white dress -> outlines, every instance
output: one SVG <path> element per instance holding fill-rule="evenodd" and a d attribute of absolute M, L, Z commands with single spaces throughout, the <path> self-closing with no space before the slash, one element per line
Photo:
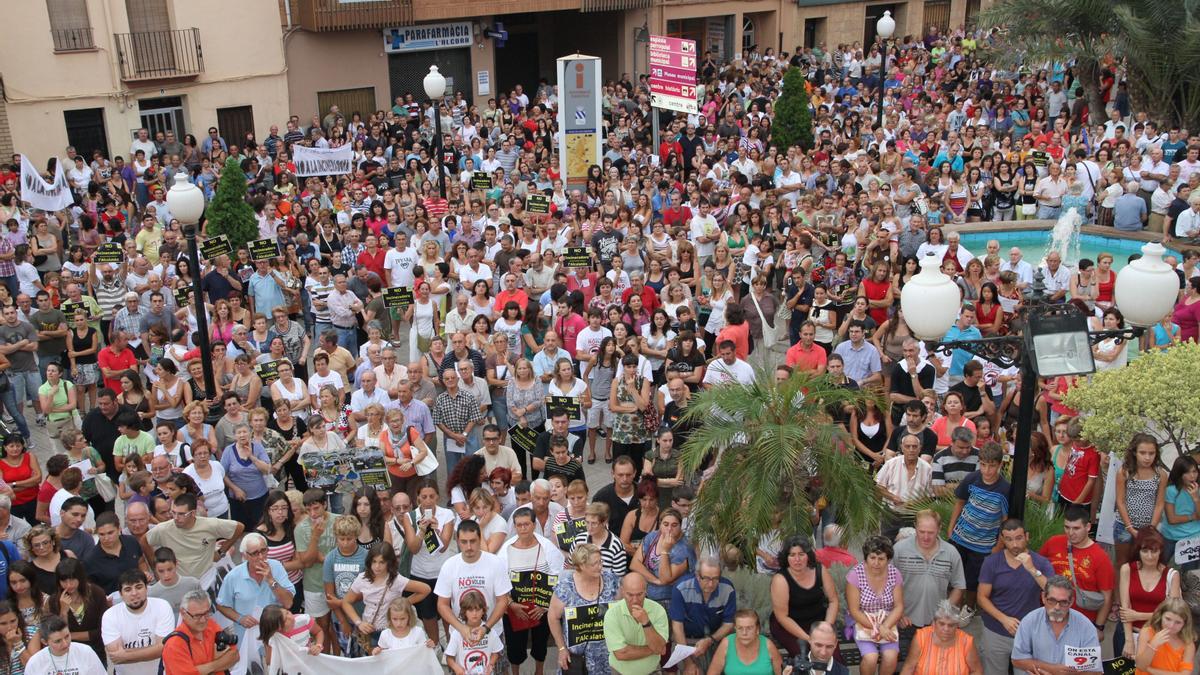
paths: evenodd
<path fill-rule="evenodd" d="M 430 339 L 435 335 L 434 323 L 435 315 L 435 302 L 431 299 L 423 303 L 418 300 L 413 300 L 412 335 L 410 341 L 410 362 L 418 360 L 421 355 L 417 340 L 418 336 Z"/>

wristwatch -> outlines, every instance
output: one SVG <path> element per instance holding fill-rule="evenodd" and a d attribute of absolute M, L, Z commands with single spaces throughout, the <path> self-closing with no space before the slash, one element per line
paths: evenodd
<path fill-rule="evenodd" d="M 648 628 L 652 626 L 651 622 L 648 621 L 639 625 L 644 628 Z"/>
<path fill-rule="evenodd" d="M 1045 575 L 1039 570 L 1035 569 L 1032 573 L 1032 574 L 1035 578 L 1039 578 Z"/>
<path fill-rule="evenodd" d="M 273 579 L 270 584 L 269 586 L 270 590 L 274 590 L 280 586 L 279 582 Z"/>

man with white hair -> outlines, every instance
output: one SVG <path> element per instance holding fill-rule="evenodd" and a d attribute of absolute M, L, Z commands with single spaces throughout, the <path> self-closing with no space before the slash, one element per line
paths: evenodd
<path fill-rule="evenodd" d="M 1186 209 L 1177 216 L 1175 222 L 1175 236 L 1180 239 L 1194 241 L 1200 239 L 1200 191 L 1193 191 L 1186 202 L 1190 208 Z"/>
<path fill-rule="evenodd" d="M 1011 271 L 1017 275 L 1017 288 L 1024 289 L 1031 285 L 1033 280 L 1033 268 L 1031 264 L 1023 259 L 1023 253 L 1020 248 L 1015 246 L 1010 249 L 1008 259 L 1000 261 L 1000 272 Z"/>
<path fill-rule="evenodd" d="M 552 541 L 557 541 L 554 530 L 558 516 L 563 510 L 562 506 L 551 500 L 551 485 L 547 479 L 541 478 L 531 481 L 530 492 L 531 502 L 529 506 L 534 511 L 534 524 L 536 534 Z M 509 535 L 516 535 L 515 526 L 510 522 L 509 529 Z"/>
<path fill-rule="evenodd" d="M 216 607 L 219 612 L 236 625 L 235 629 L 240 638 L 246 628 L 255 628 L 258 624 L 258 615 L 263 607 L 272 604 L 277 604 L 283 607 L 291 607 L 295 592 L 295 588 L 282 564 L 278 561 L 267 558 L 267 542 L 264 536 L 256 532 L 250 532 L 242 538 L 239 548 L 244 561 L 230 570 L 225 579 L 218 594 Z"/>
<path fill-rule="evenodd" d="M 1148 218 L 1148 210 L 1146 202 L 1138 195 L 1138 181 L 1128 181 L 1125 185 L 1125 192 L 1117 198 L 1114 205 L 1113 228 L 1119 231 L 1137 232 L 1142 230 Z"/>

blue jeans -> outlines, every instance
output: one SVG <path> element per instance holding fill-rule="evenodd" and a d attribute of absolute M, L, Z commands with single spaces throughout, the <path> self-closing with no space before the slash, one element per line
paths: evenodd
<path fill-rule="evenodd" d="M 10 385 L 0 396 L 0 402 L 3 406 L 13 418 L 19 431 L 24 438 L 29 439 L 31 434 L 26 422 L 22 409 L 18 404 L 17 393 L 15 385 L 15 381 L 20 378 L 10 378 Z"/>
<path fill-rule="evenodd" d="M 59 354 L 46 356 L 38 355 L 39 372 L 43 383 L 47 377 L 46 373 L 47 366 L 52 363 L 61 365 L 61 355 Z"/>
<path fill-rule="evenodd" d="M 8 372 L 9 378 L 12 385 L 11 389 L 15 392 L 15 397 L 18 402 L 22 402 L 27 400 L 36 402 L 38 399 L 38 389 L 42 382 L 40 375 L 38 371 L 14 371 L 10 369 Z"/>
<path fill-rule="evenodd" d="M 313 327 L 313 340 L 314 344 L 319 344 L 320 338 L 325 332 L 333 329 L 332 323 L 328 322 L 314 322 Z"/>
<path fill-rule="evenodd" d="M 447 451 L 445 453 L 445 467 L 446 475 L 449 476 L 453 471 L 455 466 L 466 456 L 464 453 Z"/>
<path fill-rule="evenodd" d="M 338 335 L 338 344 L 346 349 L 353 355 L 357 356 L 358 352 L 357 335 L 357 327 L 347 328 L 333 326 Z"/>
<path fill-rule="evenodd" d="M 1039 204 L 1036 217 L 1039 219 L 1057 220 L 1061 211 L 1061 206 L 1055 207 L 1040 205 Z"/>

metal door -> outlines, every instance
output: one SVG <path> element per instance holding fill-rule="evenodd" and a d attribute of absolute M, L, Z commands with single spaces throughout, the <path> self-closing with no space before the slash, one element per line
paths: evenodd
<path fill-rule="evenodd" d="M 222 136 L 228 143 L 238 145 L 240 149 L 245 147 L 246 134 L 254 131 L 254 126 L 252 106 L 239 106 L 226 108 L 217 108 L 218 127 Z"/>
<path fill-rule="evenodd" d="M 948 35 L 950 30 L 950 22 L 951 4 L 950 0 L 926 0 L 924 5 L 922 34 L 927 34 L 930 26 L 937 26 L 939 30 L 939 35 Z"/>
<path fill-rule="evenodd" d="M 89 108 L 91 109 L 68 110 L 64 111 L 64 118 L 67 135 L 68 143 L 76 148 L 77 154 L 84 157 L 90 162 L 93 150 L 100 150 L 104 157 L 109 157 L 108 147 L 104 119 L 104 112 L 102 108 Z"/>
<path fill-rule="evenodd" d="M 329 112 L 331 106 L 337 105 L 340 112 L 348 121 L 356 111 L 365 119 L 376 111 L 375 91 L 374 87 L 359 88 L 327 91 L 317 93 L 317 110 L 322 117 Z"/>
<path fill-rule="evenodd" d="M 474 85 L 470 65 L 470 48 L 457 48 L 398 54 L 389 54 L 388 61 L 390 88 L 390 101 L 407 93 L 413 93 L 414 99 L 423 101 L 427 99 L 424 90 L 423 81 L 431 65 L 437 65 L 441 74 L 447 79 L 446 96 L 452 99 L 455 92 L 462 92 L 468 102 L 472 102 Z"/>

